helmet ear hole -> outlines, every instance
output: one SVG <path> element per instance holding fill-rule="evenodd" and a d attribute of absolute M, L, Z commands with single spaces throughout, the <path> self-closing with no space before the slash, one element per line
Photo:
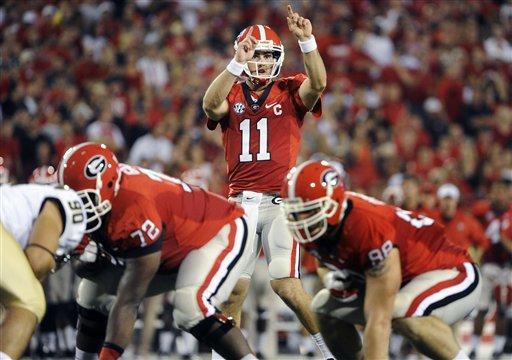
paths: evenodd
<path fill-rule="evenodd" d="M 113 186 L 113 182 L 111 181 L 110 180 L 107 184 L 108 188 L 112 188 Z"/>

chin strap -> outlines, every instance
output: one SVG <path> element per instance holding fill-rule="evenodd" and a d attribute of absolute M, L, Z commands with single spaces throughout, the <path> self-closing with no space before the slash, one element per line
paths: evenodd
<path fill-rule="evenodd" d="M 271 79 L 262 79 L 251 77 L 250 76 L 249 80 L 253 86 L 257 89 L 267 86 L 269 84 Z"/>

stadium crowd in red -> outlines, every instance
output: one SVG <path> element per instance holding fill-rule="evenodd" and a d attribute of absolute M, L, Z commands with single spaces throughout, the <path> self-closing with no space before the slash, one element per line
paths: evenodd
<path fill-rule="evenodd" d="M 54 164 L 67 147 L 87 139 L 106 142 L 124 158 L 178 175 L 189 168 L 193 177 L 212 176 L 211 188 L 223 192 L 224 163 L 218 134 L 206 131 L 200 105 L 203 94 L 213 75 L 226 64 L 233 53 L 233 38 L 248 22 L 270 24 L 282 35 L 286 53 L 285 72 L 293 73 L 301 70 L 299 50 L 283 23 L 280 2 L 208 2 L 199 0 L 170 2 L 151 1 L 111 2 L 42 1 L 30 2 L 7 1 L 1 9 L 2 55 L 0 93 L 2 112 L 2 142 L 0 152 L 5 166 L 16 181 L 24 181 L 36 165 Z M 460 188 L 464 201 L 483 195 L 503 168 L 512 167 L 512 117 L 511 98 L 512 62 L 511 27 L 512 3 L 491 1 L 451 1 L 415 2 L 388 1 L 300 2 L 301 10 L 313 20 L 318 44 L 328 68 L 328 88 L 323 97 L 324 115 L 321 121 L 306 121 L 302 158 L 321 152 L 341 160 L 350 176 L 352 187 L 379 196 L 392 174 L 407 172 L 436 185 L 450 181 Z M 133 144 L 148 132 L 167 146 L 152 150 Z"/>
<path fill-rule="evenodd" d="M 300 50 L 284 22 L 282 1 L 222 1 L 188 0 L 167 2 L 154 0 L 113 1 L 90 0 L 52 1 L 35 0 L 29 2 L 6 0 L 0 7 L 0 173 L 12 182 L 25 182 L 35 167 L 56 164 L 67 148 L 86 140 L 106 143 L 123 161 L 165 172 L 226 195 L 225 162 L 219 133 L 207 130 L 201 104 L 206 88 L 233 56 L 233 42 L 237 34 L 249 24 L 268 24 L 279 33 L 285 46 L 284 76 L 303 71 Z M 445 183 L 454 183 L 460 192 L 456 199 L 482 219 L 488 210 L 485 201 L 493 183 L 501 177 L 504 169 L 512 169 L 512 43 L 512 2 L 504 0 L 415 1 L 320 0 L 295 2 L 294 7 L 312 21 L 317 42 L 328 71 L 328 87 L 323 96 L 323 115 L 321 120 L 308 119 L 304 124 L 300 161 L 318 155 L 342 162 L 352 189 L 382 198 L 387 186 L 403 185 L 403 194 L 388 192 L 391 202 L 397 195 L 405 208 L 418 209 L 420 204 L 441 220 L 443 209 L 434 209 L 438 187 Z M 486 248 L 482 233 L 467 231 L 467 241 Z M 455 218 L 471 224 L 462 214 L 457 213 Z"/>

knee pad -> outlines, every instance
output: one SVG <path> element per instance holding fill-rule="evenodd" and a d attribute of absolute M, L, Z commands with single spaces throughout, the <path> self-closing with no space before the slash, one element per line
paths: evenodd
<path fill-rule="evenodd" d="M 174 298 L 174 307 L 173 316 L 176 324 L 180 329 L 189 330 L 205 318 L 199 307 L 196 297 L 198 289 L 197 287 L 184 287 L 186 288 L 181 288 L 175 291 Z"/>
<path fill-rule="evenodd" d="M 96 284 L 88 280 L 82 280 L 79 285 L 78 290 L 77 302 L 79 306 L 88 310 L 92 310 L 97 311 L 107 316 L 111 308 L 115 299 L 115 296 L 104 293 L 98 292 Z"/>
<path fill-rule="evenodd" d="M 210 346 L 215 341 L 222 337 L 230 330 L 236 325 L 233 320 L 220 313 L 217 313 L 204 319 L 188 330 L 190 333 L 199 340 Z"/>
<path fill-rule="evenodd" d="M 271 260 L 268 266 L 268 270 L 269 276 L 271 280 L 294 277 L 291 270 L 291 264 L 289 258 L 276 258 Z M 297 274 L 298 276 L 298 271 Z"/>

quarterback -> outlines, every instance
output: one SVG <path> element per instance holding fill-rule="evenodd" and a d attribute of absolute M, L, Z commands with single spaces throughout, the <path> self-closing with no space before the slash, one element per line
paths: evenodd
<path fill-rule="evenodd" d="M 124 266 L 103 263 L 99 271 L 89 273 L 80 283 L 78 293 L 79 314 L 76 359 L 94 359 L 99 351 L 101 360 L 120 358 L 131 339 L 138 307 L 144 297 L 174 290 L 174 320 L 179 327 L 189 332 L 227 358 L 248 360 L 255 358 L 239 328 L 233 326 L 232 321 L 218 310 L 218 306 L 227 299 L 240 275 L 249 262 L 251 245 L 247 235 L 247 224 L 241 207 L 201 188 L 190 186 L 177 179 L 146 169 L 119 163 L 113 153 L 104 145 L 88 142 L 68 149 L 59 166 L 58 175 L 60 184 L 67 184 L 85 199 L 88 231 L 92 239 L 110 253 L 123 261 Z"/>
<path fill-rule="evenodd" d="M 0 303 L 7 309 L 5 318 L 0 327 L 0 358 L 9 358 L 17 359 L 21 357 L 37 324 L 42 318 L 45 312 L 45 301 L 44 294 L 40 281 L 56 267 L 56 255 L 68 253 L 75 249 L 80 243 L 86 230 L 85 211 L 82 201 L 74 191 L 56 187 L 31 184 L 27 185 L 0 185 Z"/>
<path fill-rule="evenodd" d="M 322 339 L 315 319 L 310 309 L 311 297 L 303 290 L 299 277 L 299 249 L 286 229 L 283 217 L 279 210 L 281 179 L 296 162 L 301 140 L 300 128 L 307 113 L 311 112 L 318 117 L 321 113 L 320 97 L 326 86 L 326 70 L 319 52 L 313 35 L 311 22 L 297 13 L 288 5 L 287 21 L 289 29 L 295 36 L 302 52 L 307 75 L 303 74 L 283 78 L 279 77 L 285 54 L 283 45 L 277 33 L 267 25 L 252 25 L 243 30 L 236 39 L 234 58 L 209 86 L 203 99 L 203 108 L 208 118 L 207 125 L 210 130 L 215 130 L 220 123 L 229 180 L 230 200 L 241 204 L 248 218 L 250 237 L 255 238 L 251 264 L 245 271 L 228 302 L 224 306 L 225 311 L 239 322 L 242 304 L 247 295 L 251 277 L 260 249 L 264 248 L 272 288 L 296 314 L 310 334 L 326 358 L 332 357 Z"/>
<path fill-rule="evenodd" d="M 359 358 L 361 351 L 365 359 L 384 359 L 388 357 L 389 337 L 392 328 L 410 340 L 418 351 L 433 359 L 468 359 L 457 343 L 449 325 L 464 318 L 477 304 L 481 290 L 479 270 L 462 247 L 448 239 L 443 227 L 430 218 L 386 204 L 376 199 L 357 193 L 345 191 L 341 175 L 326 161 L 308 161 L 291 170 L 284 181 L 282 209 L 286 217 L 289 230 L 305 249 L 333 271 L 323 276 L 327 288 L 320 291 L 313 300 L 312 307 L 318 316 L 322 334 L 336 357 L 346 359 Z M 354 324 L 365 325 L 362 347 Z"/>

